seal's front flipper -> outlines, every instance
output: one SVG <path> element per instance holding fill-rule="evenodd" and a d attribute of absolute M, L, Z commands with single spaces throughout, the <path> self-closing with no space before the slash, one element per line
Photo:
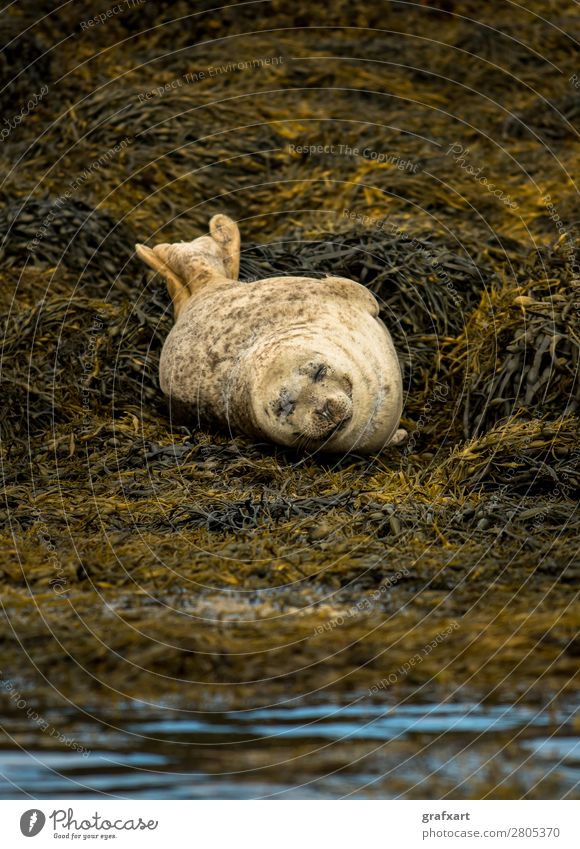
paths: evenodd
<path fill-rule="evenodd" d="M 186 281 L 173 270 L 168 263 L 169 258 L 166 249 L 172 246 L 164 244 L 152 249 L 142 244 L 135 244 L 136 254 L 156 272 L 161 274 L 166 280 L 169 293 L 172 300 L 174 311 L 174 318 L 176 319 L 189 299 L 191 294 Z"/>
<path fill-rule="evenodd" d="M 391 439 L 388 444 L 390 446 L 395 445 L 400 445 L 406 442 L 408 438 L 408 433 L 404 428 L 399 428 L 395 433 Z"/>
<path fill-rule="evenodd" d="M 379 314 L 379 305 L 374 295 L 363 285 L 350 279 L 331 276 L 327 276 L 320 281 L 321 284 L 327 286 L 331 295 L 339 295 L 348 301 L 356 303 L 376 318 Z"/>

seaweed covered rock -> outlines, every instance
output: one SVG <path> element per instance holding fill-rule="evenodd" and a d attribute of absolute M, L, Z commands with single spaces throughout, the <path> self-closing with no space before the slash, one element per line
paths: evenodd
<path fill-rule="evenodd" d="M 518 271 L 516 285 L 508 285 L 486 297 L 474 312 L 452 355 L 463 365 L 468 384 L 465 396 L 463 416 L 465 434 L 469 436 L 484 432 L 497 422 L 517 413 L 557 416 L 578 411 L 580 407 L 580 279 L 576 240 L 564 237 L 555 246 L 534 251 Z"/>
<path fill-rule="evenodd" d="M 441 466 L 435 476 L 450 486 L 480 487 L 497 490 L 512 494 L 548 494 L 556 501 L 563 498 L 577 499 L 580 494 L 580 419 L 576 416 L 566 416 L 553 421 L 548 421 L 537 418 L 527 421 L 513 419 L 494 428 L 485 434 L 457 447 Z"/>
<path fill-rule="evenodd" d="M 578 139 L 580 132 L 580 92 L 572 92 L 552 100 L 539 99 L 522 111 L 511 116 L 505 121 L 503 131 L 505 137 L 530 138 L 548 144 L 561 140 L 573 138 Z"/>
<path fill-rule="evenodd" d="M 0 103 L 5 113 L 3 127 L 16 129 L 47 93 L 51 72 L 51 55 L 42 46 L 36 37 L 23 20 L 16 18 L 8 22 L 4 19 L 0 24 L 0 35 L 2 43 L 0 54 Z M 2 136 L 3 142 L 6 136 Z"/>
<path fill-rule="evenodd" d="M 78 286 L 92 285 L 93 293 L 96 285 L 104 297 L 106 293 L 105 282 L 112 283 L 122 274 L 128 276 L 134 273 L 136 281 L 142 277 L 141 267 L 134 259 L 134 236 L 130 228 L 102 210 L 94 208 L 81 200 L 59 197 L 13 203 L 0 208 L 0 262 L 5 269 L 15 267 L 55 268 L 61 265 L 71 274 L 78 275 Z M 88 289 L 82 289 L 84 295 Z"/>
<path fill-rule="evenodd" d="M 77 291 L 77 277 L 63 273 L 56 275 L 29 271 L 21 280 L 4 275 L 6 284 L 11 278 L 16 287 L 16 294 L 3 319 L 1 332 L 3 341 L 0 380 L 4 402 L 0 416 L 0 430 L 12 439 L 34 436 L 58 422 L 76 421 L 82 427 L 90 423 L 92 412 L 106 408 L 108 416 L 118 416 L 131 407 L 141 416 L 162 412 L 163 407 L 157 381 L 158 358 L 163 341 L 171 325 L 170 314 L 159 298 L 159 291 L 155 286 L 143 293 L 143 307 L 135 301 L 118 304 L 83 295 Z M 18 288 L 24 281 L 29 292 L 38 291 L 40 296 L 37 302 L 18 298 Z"/>

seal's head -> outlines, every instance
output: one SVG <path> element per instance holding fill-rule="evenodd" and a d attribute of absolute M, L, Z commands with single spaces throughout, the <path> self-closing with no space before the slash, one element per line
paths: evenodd
<path fill-rule="evenodd" d="M 317 351 L 289 351 L 287 345 L 269 360 L 263 371 L 265 379 L 255 383 L 251 399 L 255 420 L 259 430 L 281 445 L 329 449 L 332 439 L 349 425 L 353 415 L 353 405 L 352 382 L 347 371 L 340 362 Z"/>

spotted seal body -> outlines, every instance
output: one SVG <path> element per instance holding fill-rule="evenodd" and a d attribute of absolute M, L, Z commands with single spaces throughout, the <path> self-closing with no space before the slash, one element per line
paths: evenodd
<path fill-rule="evenodd" d="M 193 425 L 216 424 L 232 433 L 241 432 L 259 439 L 310 450 L 369 453 L 403 440 L 405 432 L 397 429 L 402 411 L 402 384 L 399 364 L 389 333 L 378 317 L 378 305 L 372 294 L 359 283 L 343 278 L 276 277 L 248 283 L 238 282 L 240 240 L 237 225 L 225 216 L 215 216 L 210 223 L 210 235 L 185 243 L 148 248 L 138 244 L 137 253 L 167 279 L 177 319 L 163 346 L 160 363 L 160 386 L 169 399 L 172 415 Z"/>

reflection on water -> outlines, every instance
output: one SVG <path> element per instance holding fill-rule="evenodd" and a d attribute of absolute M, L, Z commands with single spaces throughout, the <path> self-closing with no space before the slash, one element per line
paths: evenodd
<path fill-rule="evenodd" d="M 31 727 L 21 715 L 11 715 L 4 723 L 4 739 L 0 756 L 0 797 L 5 798 L 49 798 L 99 796 L 142 798 L 309 798 L 482 797 L 573 797 L 580 782 L 580 738 L 574 734 L 575 718 L 573 711 L 543 711 L 532 707 L 468 704 L 416 704 L 390 708 L 361 701 L 344 707 L 327 704 L 202 714 L 173 710 L 156 711 L 127 705 L 99 722 L 67 718 L 67 735 L 89 751 L 88 756 L 72 749 L 47 749 L 53 742 Z"/>

